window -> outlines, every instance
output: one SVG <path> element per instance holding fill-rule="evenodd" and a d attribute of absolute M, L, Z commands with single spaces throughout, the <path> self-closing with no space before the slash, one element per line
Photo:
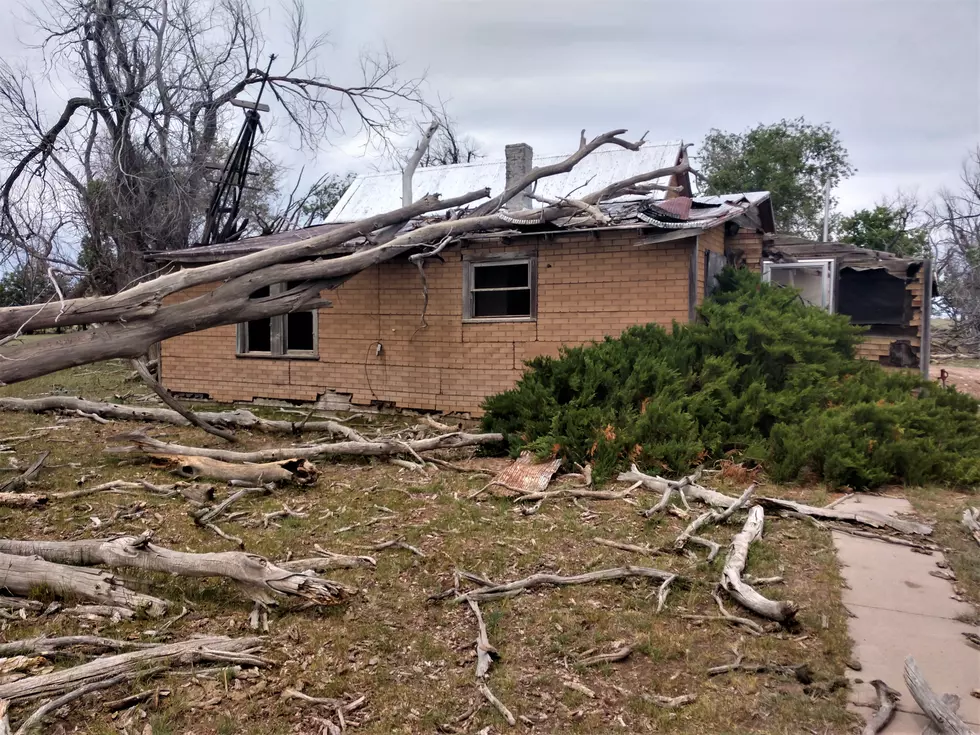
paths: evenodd
<path fill-rule="evenodd" d="M 284 358 L 295 357 L 308 358 L 317 356 L 317 311 L 302 311 L 279 316 L 253 320 L 238 325 L 237 342 L 237 355 L 280 357 Z M 302 282 L 289 282 L 261 288 L 250 295 L 250 299 L 259 299 L 287 291 L 299 285 Z"/>
<path fill-rule="evenodd" d="M 807 259 L 789 263 L 775 263 L 767 261 L 763 263 L 763 280 L 774 284 L 798 289 L 802 300 L 809 305 L 820 307 L 830 312 L 834 312 L 834 296 L 835 264 L 832 259 Z"/>
<path fill-rule="evenodd" d="M 535 295 L 535 264 L 533 258 L 466 262 L 464 318 L 476 320 L 526 320 L 534 318 L 536 310 Z"/>

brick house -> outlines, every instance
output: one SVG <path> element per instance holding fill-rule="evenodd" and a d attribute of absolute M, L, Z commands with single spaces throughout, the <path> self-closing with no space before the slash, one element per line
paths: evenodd
<path fill-rule="evenodd" d="M 774 238 L 772 210 L 768 192 L 694 197 L 687 177 L 674 177 L 659 183 L 672 189 L 666 198 L 627 196 L 602 205 L 612 223 L 599 226 L 574 217 L 541 225 L 516 223 L 505 231 L 464 236 L 427 264 L 428 306 L 422 323 L 423 295 L 417 267 L 402 257 L 365 270 L 330 292 L 331 308 L 210 329 L 166 340 L 160 351 L 163 383 L 175 393 L 226 402 L 263 399 L 317 401 L 328 407 L 380 406 L 478 414 L 484 397 L 514 386 L 526 360 L 539 355 L 557 355 L 561 345 L 575 345 L 616 335 L 631 324 L 688 322 L 714 282 L 714 274 L 729 261 L 763 272 L 763 248 Z M 322 226 L 225 244 L 158 255 L 182 268 L 220 260 L 314 236 L 340 224 L 400 206 L 401 180 L 398 172 L 358 177 Z M 586 183 L 591 191 L 638 173 L 674 165 L 685 155 L 682 143 L 644 146 L 638 153 L 622 150 L 598 151 L 569 173 L 540 181 L 538 192 L 560 197 Z M 507 160 L 419 169 L 414 180 L 415 191 L 439 191 L 446 198 L 490 184 L 494 194 L 532 165 L 529 146 L 508 146 Z M 813 269 L 805 262 L 797 275 L 787 269 L 788 256 L 772 270 L 778 280 L 804 279 Z M 206 285 L 180 297 L 191 298 L 211 289 Z M 529 201 L 516 201 L 516 210 L 529 206 Z"/>

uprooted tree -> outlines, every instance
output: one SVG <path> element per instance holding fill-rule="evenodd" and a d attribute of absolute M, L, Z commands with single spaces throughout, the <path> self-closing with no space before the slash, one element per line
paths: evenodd
<path fill-rule="evenodd" d="M 587 141 L 583 133 L 579 149 L 561 162 L 535 168 L 492 199 L 488 187 L 443 201 L 436 193 L 427 194 L 410 205 L 349 224 L 310 239 L 207 266 L 166 274 L 110 296 L 58 300 L 40 305 L 0 309 L 0 342 L 26 330 L 75 325 L 101 325 L 97 328 L 29 344 L 5 347 L 0 355 L 0 384 L 9 384 L 75 366 L 113 358 L 137 357 L 157 342 L 183 333 L 330 305 L 320 292 L 333 289 L 364 269 L 415 250 L 420 258 L 436 253 L 461 234 L 504 228 L 515 221 L 546 222 L 574 214 L 596 216 L 597 204 L 624 193 L 664 188 L 653 180 L 690 171 L 687 162 L 634 176 L 573 199 L 563 199 L 539 210 L 500 212 L 505 204 L 543 178 L 567 172 L 601 146 L 609 144 L 636 151 L 642 143 L 622 139 L 625 130 L 613 130 Z M 275 295 L 252 298 L 259 289 L 282 281 L 299 284 Z M 170 298 L 203 284 L 220 284 L 207 294 L 178 301 Z M 462 208 L 483 198 L 488 200 L 471 209 Z M 428 220 L 423 215 L 441 212 Z"/>

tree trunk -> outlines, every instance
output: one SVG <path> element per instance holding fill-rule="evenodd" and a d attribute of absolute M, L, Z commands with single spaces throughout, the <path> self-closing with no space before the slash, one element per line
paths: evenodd
<path fill-rule="evenodd" d="M 863 510 L 851 511 L 816 507 L 802 504 L 787 500 L 766 497 L 757 499 L 758 503 L 771 508 L 794 511 L 814 518 L 858 523 L 876 528 L 888 527 L 901 533 L 913 535 L 931 535 L 933 528 L 925 524 L 893 518 L 873 511 Z"/>
<path fill-rule="evenodd" d="M 273 462 L 299 458 L 312 458 L 322 456 L 387 456 L 417 453 L 435 450 L 496 443 L 503 441 L 503 435 L 498 433 L 469 434 L 462 431 L 419 440 L 399 441 L 384 439 L 355 441 L 283 447 L 246 452 L 179 445 L 166 443 L 141 434 L 120 435 L 119 439 L 133 441 L 140 450 L 153 454 L 170 454 L 188 457 L 205 457 L 225 462 Z"/>
<path fill-rule="evenodd" d="M 149 543 L 148 532 L 138 537 L 129 536 L 100 540 L 60 541 L 34 541 L 0 540 L 0 552 L 22 556 L 38 556 L 52 563 L 86 566 L 101 565 L 117 568 L 135 568 L 145 571 L 162 572 L 180 576 L 227 578 L 237 583 L 251 599 L 266 604 L 276 603 L 278 595 L 297 596 L 321 605 L 337 604 L 348 598 L 354 591 L 336 582 L 283 569 L 263 557 L 242 552 L 192 553 L 175 551 Z"/>
<path fill-rule="evenodd" d="M 754 542 L 760 539 L 763 531 L 764 513 L 760 506 L 753 506 L 749 511 L 748 518 L 741 532 L 734 537 L 725 562 L 721 582 L 722 587 L 742 606 L 766 618 L 782 623 L 787 623 L 795 617 L 797 607 L 792 601 L 772 601 L 758 593 L 755 589 L 743 581 L 741 577 L 746 565 L 749 547 Z"/>
<path fill-rule="evenodd" d="M 320 471 L 307 460 L 294 458 L 273 462 L 247 464 L 231 463 L 204 457 L 157 453 L 149 454 L 154 462 L 162 465 L 185 477 L 193 479 L 203 477 L 229 481 L 235 480 L 260 485 L 270 482 L 284 482 L 305 485 L 315 484 Z"/>
<path fill-rule="evenodd" d="M 0 584 L 13 595 L 28 596 L 46 588 L 60 597 L 73 597 L 105 605 L 140 610 L 153 617 L 164 615 L 169 604 L 161 599 L 133 591 L 121 585 L 111 573 L 82 566 L 69 566 L 70 562 L 54 562 L 34 555 L 29 551 L 7 553 L 0 548 Z"/>
<path fill-rule="evenodd" d="M 164 423 L 182 426 L 191 424 L 181 413 L 170 409 L 98 402 L 74 397 L 46 396 L 37 398 L 0 397 L 0 410 L 26 412 L 83 412 L 114 420 Z M 293 421 L 264 419 L 245 409 L 237 409 L 232 411 L 214 412 L 194 412 L 195 416 L 213 426 L 234 429 L 254 430 L 267 433 L 327 432 L 355 440 L 362 438 L 357 432 L 333 420 Z"/>
<path fill-rule="evenodd" d="M 130 679 L 135 679 L 156 666 L 169 666 L 176 662 L 191 663 L 202 661 L 228 662 L 240 654 L 251 663 L 262 661 L 246 654 L 262 644 L 259 638 L 241 638 L 235 639 L 219 636 L 198 638 L 100 658 L 84 664 L 46 674 L 26 678 L 0 686 L 0 700 L 18 702 L 39 697 L 52 697 L 85 685 L 123 674 Z"/>

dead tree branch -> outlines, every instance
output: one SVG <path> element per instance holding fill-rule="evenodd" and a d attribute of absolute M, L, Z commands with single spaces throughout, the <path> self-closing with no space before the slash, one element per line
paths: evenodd
<path fill-rule="evenodd" d="M 962 518 L 962 523 L 967 529 L 977 543 L 980 544 L 980 508 L 969 508 L 964 510 Z"/>
<path fill-rule="evenodd" d="M 932 724 L 938 735 L 977 735 L 960 717 L 950 702 L 937 696 L 929 686 L 912 656 L 908 656 L 905 661 L 904 678 L 910 692 L 915 700 Z"/>
<path fill-rule="evenodd" d="M 22 473 L 8 480 L 4 483 L 0 485 L 0 492 L 12 493 L 17 492 L 25 488 L 27 484 L 36 478 L 50 453 L 46 451 L 41 453 L 35 461 Z"/>
<path fill-rule="evenodd" d="M 884 729 L 894 716 L 901 694 L 888 686 L 885 682 L 879 679 L 875 679 L 871 683 L 875 690 L 878 700 L 878 706 L 876 712 L 868 721 L 861 735 L 876 735 Z"/>
<path fill-rule="evenodd" d="M 191 424 L 208 433 L 230 442 L 235 442 L 235 436 L 233 432 L 217 428 L 202 419 L 196 414 L 188 409 L 173 396 L 150 372 L 143 358 L 136 358 L 130 362 L 143 382 L 168 406 L 179 414 Z"/>
<path fill-rule="evenodd" d="M 465 600 L 484 601 L 514 597 L 532 589 L 551 586 L 566 586 L 622 579 L 633 577 L 643 577 L 658 581 L 663 585 L 667 585 L 678 578 L 675 574 L 647 567 L 629 566 L 623 567 L 604 569 L 573 576 L 565 576 L 550 574 L 537 574 L 512 582 L 479 589 L 459 595 L 455 601 L 460 602 Z M 662 600 L 657 611 L 664 605 Z"/>
<path fill-rule="evenodd" d="M 743 529 L 733 539 L 725 562 L 720 585 L 741 605 L 761 616 L 782 623 L 789 623 L 795 616 L 798 607 L 791 601 L 772 601 L 764 597 L 741 579 L 747 560 L 749 546 L 762 537 L 764 518 L 764 512 L 760 506 L 753 506 L 750 510 Z"/>

